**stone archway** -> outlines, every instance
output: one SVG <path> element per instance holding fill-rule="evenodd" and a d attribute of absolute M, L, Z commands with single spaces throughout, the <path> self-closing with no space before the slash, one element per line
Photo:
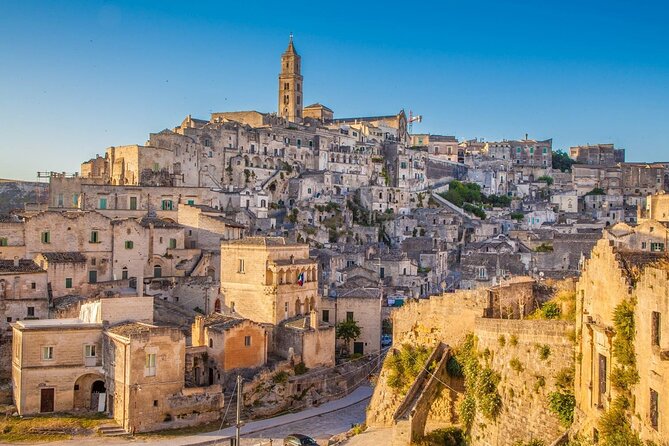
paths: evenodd
<path fill-rule="evenodd" d="M 81 376 L 75 381 L 74 388 L 74 394 L 73 405 L 75 410 L 87 410 L 99 412 L 103 412 L 107 409 L 106 400 L 107 391 L 103 375 L 94 373 L 90 373 Z"/>

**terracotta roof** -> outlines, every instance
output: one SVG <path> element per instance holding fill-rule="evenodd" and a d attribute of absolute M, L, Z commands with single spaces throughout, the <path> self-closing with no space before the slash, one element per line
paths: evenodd
<path fill-rule="evenodd" d="M 31 260 L 20 259 L 17 266 L 13 260 L 0 260 L 0 274 L 5 273 L 33 273 L 44 272 L 44 270 Z"/>
<path fill-rule="evenodd" d="M 84 255 L 79 252 L 42 252 L 41 254 L 46 258 L 49 263 L 86 263 L 87 259 Z"/>

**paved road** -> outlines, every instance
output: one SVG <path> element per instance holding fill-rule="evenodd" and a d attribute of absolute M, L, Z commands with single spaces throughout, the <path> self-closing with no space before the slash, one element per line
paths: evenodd
<path fill-rule="evenodd" d="M 366 400 L 349 407 L 311 418 L 287 424 L 248 435 L 249 438 L 241 440 L 241 446 L 269 445 L 269 439 L 273 439 L 273 446 L 280 446 L 284 437 L 292 433 L 300 433 L 308 435 L 318 440 L 327 440 L 333 435 L 348 431 L 355 424 L 363 423 L 365 419 L 366 410 L 369 400 Z"/>
<path fill-rule="evenodd" d="M 342 414 L 349 408 L 363 404 L 363 412 L 362 419 L 364 419 L 364 408 L 372 394 L 372 388 L 368 386 L 361 386 L 345 397 L 325 403 L 320 406 L 268 419 L 249 422 L 242 427 L 242 437 L 257 437 L 256 433 L 267 432 L 267 435 L 279 435 L 283 432 L 282 428 L 287 425 L 292 433 L 294 428 L 308 428 L 310 419 L 316 427 L 312 430 L 317 434 L 321 431 L 325 433 L 334 429 L 338 426 L 344 427 L 341 432 L 349 430 L 351 422 L 343 422 L 328 421 L 328 415 L 338 412 Z M 103 443 L 107 445 L 134 445 L 150 443 L 155 446 L 216 445 L 220 446 L 229 444 L 229 438 L 235 435 L 235 427 L 230 427 L 222 430 L 188 436 L 179 436 L 162 439 L 157 438 L 145 439 L 140 437 L 127 439 L 110 437 L 78 438 L 68 441 L 52 443 L 54 445 L 70 446 L 75 445 L 85 445 L 98 446 Z M 243 446 L 258 444 L 251 439 Z M 358 420 L 357 415 L 351 418 Z"/>

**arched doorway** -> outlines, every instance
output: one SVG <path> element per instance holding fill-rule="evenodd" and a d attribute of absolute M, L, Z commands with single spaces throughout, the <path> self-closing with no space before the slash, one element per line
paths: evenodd
<path fill-rule="evenodd" d="M 74 409 L 95 411 L 100 412 L 104 412 L 107 407 L 107 392 L 104 379 L 100 374 L 86 374 L 81 376 L 75 381 L 74 388 Z"/>
<path fill-rule="evenodd" d="M 214 305 L 214 312 L 219 313 L 221 313 L 221 301 L 220 299 L 216 299 Z"/>

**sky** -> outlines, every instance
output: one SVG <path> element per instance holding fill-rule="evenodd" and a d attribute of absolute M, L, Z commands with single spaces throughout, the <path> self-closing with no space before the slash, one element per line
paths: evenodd
<path fill-rule="evenodd" d="M 305 104 L 320 102 L 333 109 L 336 117 L 394 114 L 401 109 L 424 117 L 413 132 L 453 135 L 461 139 L 482 138 L 489 141 L 522 138 L 527 133 L 531 139 L 553 138 L 554 150 L 580 144 L 611 143 L 626 150 L 629 161 L 669 161 L 669 145 L 666 130 L 669 123 L 669 3 L 657 1 L 564 1 L 497 0 L 421 2 L 207 1 L 6 1 L 0 2 L 0 178 L 35 180 L 37 171 L 78 172 L 80 164 L 111 146 L 146 143 L 149 134 L 177 126 L 188 114 L 207 120 L 211 112 L 255 109 L 266 112 L 276 111 L 280 54 L 285 50 L 291 31 L 302 62 Z"/>

